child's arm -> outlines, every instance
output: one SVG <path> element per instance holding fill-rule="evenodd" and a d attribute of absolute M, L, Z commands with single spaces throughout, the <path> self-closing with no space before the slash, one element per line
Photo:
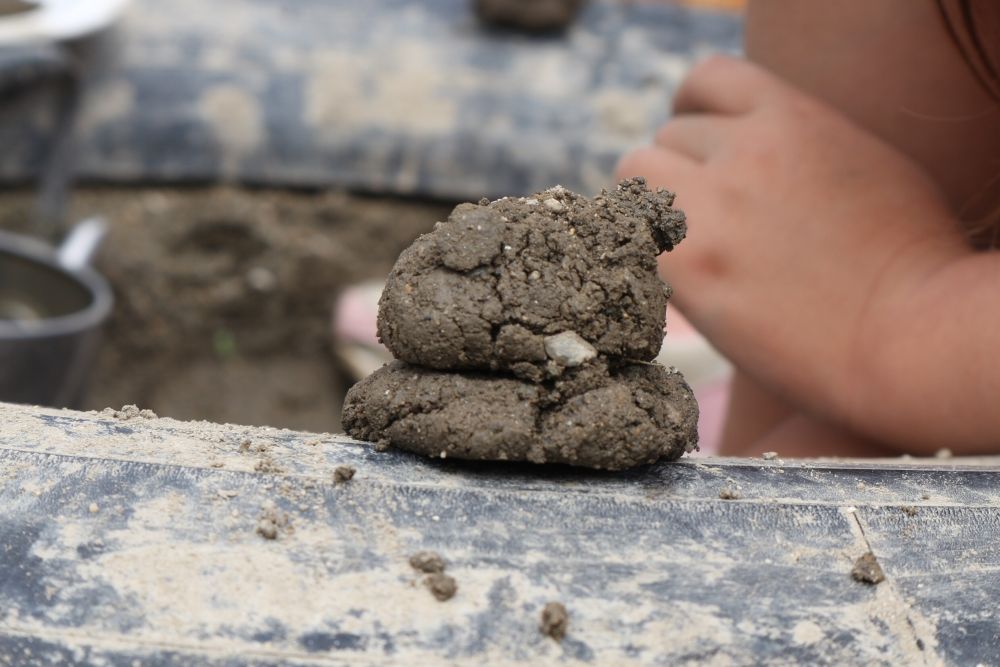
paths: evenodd
<path fill-rule="evenodd" d="M 664 274 L 676 287 L 674 302 L 730 358 L 783 397 L 813 413 L 911 451 L 948 446 L 957 451 L 983 451 L 1000 443 L 1000 356 L 993 350 L 1000 339 L 1000 308 L 994 306 L 1000 278 L 1000 257 L 972 253 L 941 195 L 923 173 L 900 154 L 832 110 L 747 62 L 717 57 L 694 69 L 675 99 L 676 118 L 660 129 L 654 146 L 633 152 L 622 161 L 619 176 L 644 175 L 652 183 L 678 192 L 678 203 L 689 215 L 689 238 L 664 261 Z"/>

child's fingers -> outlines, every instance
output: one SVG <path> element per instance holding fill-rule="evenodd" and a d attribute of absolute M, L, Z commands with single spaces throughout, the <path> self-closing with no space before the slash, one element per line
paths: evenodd
<path fill-rule="evenodd" d="M 616 176 L 617 180 L 639 176 L 644 177 L 651 188 L 662 187 L 674 191 L 680 191 L 678 181 L 686 180 L 686 176 L 697 164 L 694 160 L 680 153 L 655 146 L 650 146 L 634 150 L 627 154 L 620 160 L 616 169 Z"/>
<path fill-rule="evenodd" d="M 658 130 L 654 141 L 657 146 L 680 153 L 699 162 L 705 162 L 716 152 L 726 139 L 727 129 L 731 119 L 710 114 L 699 114 L 674 117 Z"/>
<path fill-rule="evenodd" d="M 745 60 L 723 56 L 714 56 L 693 67 L 674 96 L 673 109 L 675 115 L 706 112 L 734 115 L 747 113 L 759 105 L 766 94 L 775 84 L 775 80 L 763 70 Z"/>

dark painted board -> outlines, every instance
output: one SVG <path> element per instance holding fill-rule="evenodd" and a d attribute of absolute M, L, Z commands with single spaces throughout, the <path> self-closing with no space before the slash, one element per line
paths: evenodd
<path fill-rule="evenodd" d="M 995 664 L 996 549 L 1000 500 L 990 469 L 893 467 L 703 459 L 618 474 L 583 473 L 566 468 L 473 465 L 374 451 L 338 436 L 158 419 L 120 420 L 108 415 L 0 406 L 0 654 L 11 664 L 49 664 L 53 655 L 71 664 L 350 664 L 465 665 L 542 664 Z M 406 562 L 411 552 L 428 548 L 441 552 L 460 588 L 454 600 L 436 602 Z M 538 633 L 539 609 L 551 599 L 564 601 L 571 615 L 570 633 L 560 645 Z M 871 547 L 889 578 L 876 588 L 857 583 L 849 575 L 853 559 Z M 293 530 L 270 542 L 254 532 L 263 507 L 287 514 Z M 358 468 L 353 481 L 334 485 L 331 469 L 343 463 Z M 719 500 L 720 486 L 740 487 L 741 500 Z M 899 507 L 915 505 L 913 517 Z"/>
<path fill-rule="evenodd" d="M 483 30 L 474 19 L 469 0 L 184 0 L 136 0 L 109 46 L 118 47 L 103 80 L 92 89 L 80 126 L 81 176 L 102 181 L 239 181 L 277 185 L 333 185 L 399 193 L 465 199 L 526 193 L 560 184 L 589 194 L 610 183 L 615 162 L 626 149 L 648 140 L 666 116 L 671 95 L 692 60 L 714 51 L 739 51 L 743 24 L 737 16 L 670 6 L 610 0 L 593 0 L 567 34 L 540 38 Z M 36 112 L 0 128 L 0 179 L 23 179 L 38 162 L 45 129 Z"/>

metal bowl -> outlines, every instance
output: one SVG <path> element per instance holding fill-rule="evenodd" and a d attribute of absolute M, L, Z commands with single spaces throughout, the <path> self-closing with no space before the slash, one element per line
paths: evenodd
<path fill-rule="evenodd" d="M 86 266 L 70 267 L 61 264 L 56 251 L 32 239 L 0 232 L 0 401 L 37 404 L 61 407 L 76 407 L 82 398 L 85 385 L 99 343 L 101 326 L 109 315 L 113 301 L 111 289 L 101 276 Z"/>

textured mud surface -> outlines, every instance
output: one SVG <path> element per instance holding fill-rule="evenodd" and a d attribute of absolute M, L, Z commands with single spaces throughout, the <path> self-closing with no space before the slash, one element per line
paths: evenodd
<path fill-rule="evenodd" d="M 670 290 L 657 276 L 657 255 L 679 243 L 686 231 L 683 213 L 672 209 L 673 195 L 665 191 L 649 192 L 641 179 L 632 179 L 592 200 L 558 187 L 529 198 L 506 198 L 490 203 L 459 205 L 448 218 L 402 253 L 391 273 L 380 304 L 379 335 L 396 358 L 430 368 L 504 370 L 535 381 L 554 375 L 596 353 L 644 361 L 655 358 L 663 339 L 664 314 Z M 583 341 L 560 341 L 549 338 L 570 331 Z"/>
<path fill-rule="evenodd" d="M 342 419 L 347 432 L 360 439 L 385 442 L 432 457 L 498 460 L 525 460 L 537 463 L 562 463 L 618 470 L 662 459 L 676 459 L 697 442 L 697 407 L 693 394 L 681 376 L 655 364 L 633 364 L 609 371 L 603 359 L 570 371 L 557 381 L 538 384 L 509 377 L 434 371 L 394 361 L 354 386 L 348 394 Z"/>
<path fill-rule="evenodd" d="M 475 0 L 476 13 L 484 23 L 531 32 L 545 32 L 565 29 L 573 21 L 585 0 Z"/>
<path fill-rule="evenodd" d="M 673 193 L 649 190 L 639 177 L 591 199 L 558 186 L 529 197 L 461 205 L 401 254 L 391 273 L 379 304 L 378 332 L 396 359 L 352 387 L 345 400 L 341 423 L 353 437 L 436 457 L 567 464 L 613 470 L 677 458 L 696 447 L 698 408 L 690 389 L 679 374 L 650 363 L 661 347 L 669 289 L 657 276 L 657 256 L 681 242 L 687 229 L 683 212 L 673 209 Z"/>

